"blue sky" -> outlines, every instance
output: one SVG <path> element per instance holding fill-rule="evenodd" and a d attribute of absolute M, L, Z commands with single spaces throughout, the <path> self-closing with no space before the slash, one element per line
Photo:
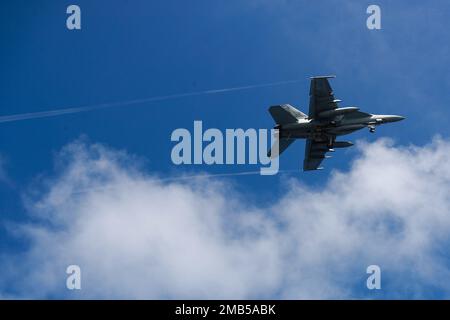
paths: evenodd
<path fill-rule="evenodd" d="M 99 143 L 113 150 L 124 150 L 140 159 L 142 171 L 164 177 L 196 172 L 221 173 L 258 170 L 258 166 L 174 166 L 170 159 L 171 148 L 170 133 L 177 128 L 192 128 L 194 120 L 202 120 L 205 127 L 224 128 L 270 128 L 274 125 L 267 109 L 270 105 L 289 103 L 307 113 L 310 75 L 337 74 L 331 84 L 344 106 L 355 106 L 372 113 L 399 114 L 408 117 L 405 121 L 380 128 L 374 136 L 366 130 L 353 134 L 348 140 L 373 142 L 383 137 L 393 138 L 396 146 L 427 145 L 436 134 L 448 139 L 449 132 L 448 89 L 450 82 L 447 65 L 450 61 L 447 26 L 449 2 L 433 1 L 425 5 L 419 1 L 376 1 L 382 11 L 382 30 L 372 31 L 366 28 L 366 9 L 373 1 L 190 1 L 76 1 L 82 12 L 82 30 L 70 31 L 65 28 L 67 1 L 35 1 L 3 1 L 0 10 L 2 54 L 0 60 L 0 116 L 182 93 L 298 79 L 298 83 L 250 90 L 191 97 L 48 118 L 20 121 L 0 124 L 0 180 L 0 215 L 1 219 L 0 250 L 5 257 L 28 252 L 31 243 L 27 239 L 8 231 L 11 225 L 41 223 L 29 211 L 27 199 L 44 191 L 43 177 L 58 177 L 64 166 L 58 153 L 61 149 L 83 136 L 87 144 Z M 324 164 L 326 171 L 301 173 L 304 142 L 295 143 L 281 158 L 281 169 L 299 169 L 298 173 L 288 175 L 311 190 L 320 190 L 328 186 L 333 171 L 346 172 L 362 152 L 358 149 L 340 150 Z M 223 179 L 233 187 L 233 194 L 267 206 L 279 199 L 286 191 L 286 179 L 280 177 L 241 176 Z M 445 296 L 441 289 L 432 289 L 425 298 Z M 353 296 L 366 297 L 357 290 Z M 8 281 L 9 291 L 16 283 Z"/>

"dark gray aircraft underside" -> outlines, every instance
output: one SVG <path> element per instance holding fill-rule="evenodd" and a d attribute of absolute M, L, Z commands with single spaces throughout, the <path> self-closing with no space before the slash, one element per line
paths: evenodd
<path fill-rule="evenodd" d="M 309 112 L 307 115 L 288 104 L 273 106 L 268 109 L 276 123 L 275 129 L 279 130 L 277 142 L 278 142 L 278 152 L 269 151 L 270 157 L 275 157 L 281 154 L 285 150 L 297 139 L 306 139 L 305 151 L 305 155 L 303 167 L 303 171 L 322 169 L 320 165 L 323 159 L 327 158 L 326 153 L 333 152 L 335 148 L 341 148 L 353 146 L 353 142 L 343 141 L 336 141 L 336 137 L 348 134 L 367 127 L 371 133 L 375 132 L 375 127 L 382 124 L 399 121 L 404 119 L 404 117 L 395 115 L 378 115 L 361 112 L 358 107 L 348 107 L 340 108 L 337 103 L 342 102 L 335 98 L 328 79 L 335 76 L 311 77 Z"/>

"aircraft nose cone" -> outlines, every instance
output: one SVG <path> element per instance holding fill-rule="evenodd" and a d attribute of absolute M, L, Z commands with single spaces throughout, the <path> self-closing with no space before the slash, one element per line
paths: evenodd
<path fill-rule="evenodd" d="M 385 122 L 395 122 L 400 121 L 405 119 L 406 118 L 402 116 L 392 115 L 391 116 L 387 116 L 385 120 L 387 121 Z"/>
<path fill-rule="evenodd" d="M 400 121 L 405 119 L 405 117 L 401 116 L 393 116 L 391 121 L 393 122 Z"/>

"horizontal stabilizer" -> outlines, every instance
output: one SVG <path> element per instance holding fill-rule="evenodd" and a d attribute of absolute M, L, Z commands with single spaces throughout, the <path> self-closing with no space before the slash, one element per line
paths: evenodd
<path fill-rule="evenodd" d="M 282 105 L 270 106 L 269 111 L 274 120 L 276 124 L 284 125 L 285 124 L 294 123 L 298 121 L 298 119 L 302 119 L 307 118 L 307 115 L 303 113 L 289 104 L 286 104 Z"/>
<path fill-rule="evenodd" d="M 295 140 L 296 139 L 288 138 L 280 138 L 282 139 L 277 139 L 271 149 L 272 150 L 269 150 L 267 155 L 271 158 L 275 158 L 287 149 Z M 280 144 L 278 146 L 278 153 L 274 152 L 274 147 L 276 143 Z"/>

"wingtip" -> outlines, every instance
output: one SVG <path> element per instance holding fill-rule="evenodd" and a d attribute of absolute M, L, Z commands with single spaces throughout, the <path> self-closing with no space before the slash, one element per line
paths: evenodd
<path fill-rule="evenodd" d="M 313 76 L 309 78 L 311 79 L 325 79 L 332 78 L 336 78 L 336 75 L 327 75 L 323 76 Z"/>
<path fill-rule="evenodd" d="M 324 167 L 310 168 L 305 168 L 304 166 L 303 171 L 305 172 L 309 171 L 324 170 Z"/>

